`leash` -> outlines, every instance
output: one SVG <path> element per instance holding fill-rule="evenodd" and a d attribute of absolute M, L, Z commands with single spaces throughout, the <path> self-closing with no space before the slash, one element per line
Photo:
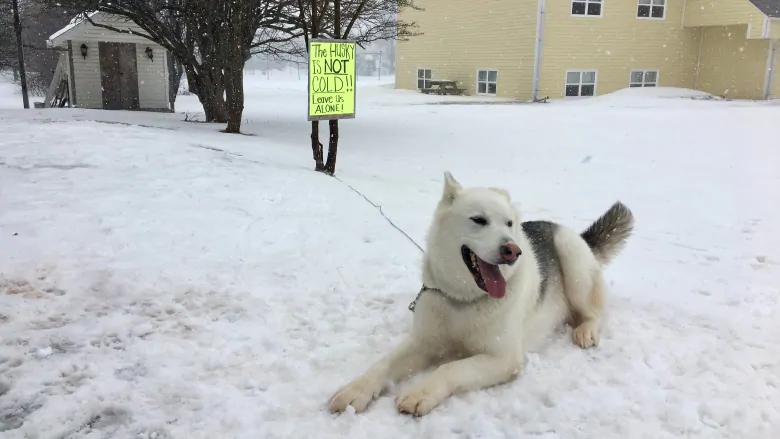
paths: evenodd
<path fill-rule="evenodd" d="M 425 290 L 426 292 L 427 287 L 423 285 L 422 287 L 415 298 L 408 306 L 409 311 L 414 312 L 417 302 L 423 293 Z"/>
<path fill-rule="evenodd" d="M 381 216 L 385 218 L 388 223 L 399 232 L 405 236 L 407 240 L 411 242 L 415 246 L 424 254 L 423 248 L 408 234 L 393 222 L 384 212 L 381 205 L 379 205 L 370 200 L 367 196 L 333 174 L 332 177 L 344 185 L 363 198 L 368 203 L 378 210 Z M 423 285 L 416 297 L 409 305 L 408 309 L 413 312 L 416 306 L 416 304 L 423 292 L 427 290 L 434 290 Z M 440 290 L 435 290 L 438 291 L 446 297 L 449 297 Z"/>

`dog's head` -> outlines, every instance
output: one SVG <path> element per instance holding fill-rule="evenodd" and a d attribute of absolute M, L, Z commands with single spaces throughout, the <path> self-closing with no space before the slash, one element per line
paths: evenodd
<path fill-rule="evenodd" d="M 434 221 L 430 230 L 427 244 L 428 266 L 435 278 L 436 284 L 448 289 L 447 293 L 463 300 L 472 300 L 486 293 L 497 300 L 505 296 L 507 279 L 511 277 L 522 251 L 517 241 L 520 224 L 519 214 L 512 204 L 508 193 L 502 189 L 492 188 L 464 188 L 446 171 L 442 197 L 437 206 Z"/>

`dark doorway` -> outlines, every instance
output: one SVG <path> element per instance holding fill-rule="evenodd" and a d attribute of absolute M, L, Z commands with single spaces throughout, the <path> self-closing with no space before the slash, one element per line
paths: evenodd
<path fill-rule="evenodd" d="M 99 47 L 103 108 L 110 110 L 131 110 L 139 108 L 138 75 L 137 71 L 136 50 L 135 43 L 112 43 L 100 42 Z"/>

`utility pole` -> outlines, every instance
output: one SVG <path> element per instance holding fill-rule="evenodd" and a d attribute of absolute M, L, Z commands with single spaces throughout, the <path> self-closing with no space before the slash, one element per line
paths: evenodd
<path fill-rule="evenodd" d="M 381 80 L 382 61 L 382 51 L 380 50 L 379 54 L 379 58 L 378 75 L 378 80 Z"/>
<path fill-rule="evenodd" d="M 19 16 L 18 0 L 12 0 L 12 5 L 14 17 L 14 28 L 16 36 L 17 50 L 19 66 L 19 72 L 20 76 L 24 108 L 29 110 L 29 102 L 24 57 L 22 37 L 22 29 Z"/>

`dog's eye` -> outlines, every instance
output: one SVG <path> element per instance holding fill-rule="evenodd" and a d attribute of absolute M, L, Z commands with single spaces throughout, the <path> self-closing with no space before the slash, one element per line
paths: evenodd
<path fill-rule="evenodd" d="M 512 222 L 511 220 L 506 223 L 506 224 L 508 227 L 512 227 L 514 223 L 513 224 L 513 220 Z"/>
<path fill-rule="evenodd" d="M 473 222 L 479 225 L 484 226 L 488 224 L 488 222 L 486 218 L 480 216 L 477 216 L 469 218 L 473 221 Z"/>

